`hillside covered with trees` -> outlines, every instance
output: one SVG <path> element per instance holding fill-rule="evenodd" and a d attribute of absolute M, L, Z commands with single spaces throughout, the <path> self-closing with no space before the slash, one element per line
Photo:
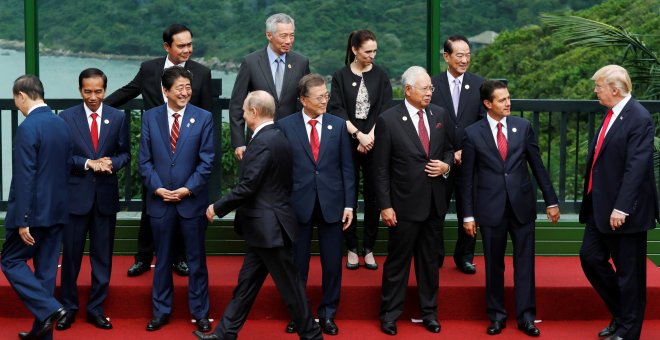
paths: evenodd
<path fill-rule="evenodd" d="M 161 35 L 163 28 L 174 22 L 180 22 L 189 26 L 195 34 L 195 58 L 203 57 L 207 60 L 237 64 L 245 54 L 265 46 L 264 21 L 271 13 L 284 12 L 291 14 L 296 20 L 296 40 L 294 49 L 309 57 L 313 71 L 328 75 L 342 66 L 347 36 L 350 31 L 364 28 L 374 30 L 380 43 L 377 62 L 386 68 L 392 78 L 397 78 L 410 65 L 425 65 L 427 0 L 368 0 L 362 1 L 338 0 L 301 0 L 287 1 L 265 0 L 191 0 L 183 2 L 171 0 L 126 0 L 104 1 L 80 0 L 75 1 L 39 0 L 39 39 L 44 47 L 76 52 L 91 52 L 126 55 L 157 56 L 163 53 Z M 602 0 L 501 0 L 496 2 L 485 0 L 442 0 L 441 5 L 441 40 L 452 34 L 475 35 L 487 30 L 500 31 L 538 23 L 538 14 L 542 12 L 584 9 Z M 0 39 L 23 40 L 23 1 L 2 0 L 0 15 Z"/>

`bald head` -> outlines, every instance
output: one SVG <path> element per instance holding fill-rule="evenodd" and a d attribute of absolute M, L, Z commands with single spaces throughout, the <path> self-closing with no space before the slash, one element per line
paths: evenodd
<path fill-rule="evenodd" d="M 273 96 L 266 91 L 258 90 L 249 93 L 245 100 L 243 105 L 244 117 L 247 126 L 252 130 L 264 122 L 271 121 L 274 119 L 275 111 L 275 102 Z"/>

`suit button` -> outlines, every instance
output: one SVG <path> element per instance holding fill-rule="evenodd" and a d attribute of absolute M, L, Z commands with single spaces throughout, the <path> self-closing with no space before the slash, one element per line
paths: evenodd
<path fill-rule="evenodd" d="M 318 175 L 319 173 L 319 172 L 317 169 L 315 172 L 315 175 Z"/>
<path fill-rule="evenodd" d="M 173 161 L 171 164 L 172 167 L 176 165 L 175 164 Z"/>
<path fill-rule="evenodd" d="M 503 174 L 506 176 L 504 177 L 508 176 L 508 173 Z"/>

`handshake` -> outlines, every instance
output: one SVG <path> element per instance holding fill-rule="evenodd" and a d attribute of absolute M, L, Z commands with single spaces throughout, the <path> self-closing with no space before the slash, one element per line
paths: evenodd
<path fill-rule="evenodd" d="M 112 161 L 109 157 L 104 157 L 94 160 L 89 160 L 87 163 L 88 168 L 97 173 L 105 173 L 112 174 L 112 168 L 113 170 Z"/>

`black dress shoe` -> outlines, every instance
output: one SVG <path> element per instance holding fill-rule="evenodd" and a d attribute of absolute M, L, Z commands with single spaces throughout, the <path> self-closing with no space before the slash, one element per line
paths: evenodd
<path fill-rule="evenodd" d="M 133 277 L 138 276 L 147 271 L 151 270 L 151 268 L 150 264 L 140 261 L 136 261 L 128 270 L 128 275 L 129 277 Z"/>
<path fill-rule="evenodd" d="M 63 330 L 69 329 L 74 322 L 75 322 L 75 318 L 76 314 L 75 311 L 73 312 L 69 312 L 57 322 L 56 326 L 56 330 L 62 331 Z"/>
<path fill-rule="evenodd" d="M 488 326 L 487 330 L 487 334 L 492 335 L 500 334 L 505 327 L 506 329 L 506 322 L 502 320 L 498 321 L 492 321 L 490 325 Z"/>
<path fill-rule="evenodd" d="M 598 333 L 598 337 L 606 337 L 614 335 L 619 326 L 617 322 L 613 319 L 612 319 L 609 325 L 603 329 Z"/>
<path fill-rule="evenodd" d="M 474 264 L 466 261 L 459 265 L 457 265 L 458 268 L 462 273 L 467 274 L 475 274 L 476 272 L 476 268 Z"/>
<path fill-rule="evenodd" d="M 169 318 L 168 316 L 164 316 L 159 318 L 154 318 L 149 321 L 146 327 L 147 332 L 148 331 L 154 331 L 158 330 L 163 326 L 169 323 Z"/>
<path fill-rule="evenodd" d="M 208 318 L 201 318 L 203 319 L 199 319 L 196 321 L 197 329 L 201 332 L 206 333 L 210 331 L 211 329 L 211 323 Z"/>
<path fill-rule="evenodd" d="M 66 316 L 67 312 L 62 306 L 59 309 L 47 317 L 43 322 L 40 329 L 36 332 L 31 332 L 26 335 L 26 339 L 40 339 L 50 332 L 55 324 L 61 319 Z"/>
<path fill-rule="evenodd" d="M 434 333 L 439 333 L 441 330 L 441 326 L 437 320 L 423 320 L 423 324 L 428 331 Z"/>
<path fill-rule="evenodd" d="M 106 316 L 99 314 L 97 315 L 87 314 L 87 322 L 93 325 L 98 328 L 107 330 L 112 329 L 112 325 Z"/>
<path fill-rule="evenodd" d="M 188 276 L 189 274 L 189 268 L 187 264 L 184 260 L 180 260 L 176 261 L 172 264 L 173 268 L 173 270 L 177 275 L 182 276 Z"/>
<path fill-rule="evenodd" d="M 338 333 L 338 328 L 336 324 L 335 323 L 333 318 L 320 318 L 319 321 L 320 326 L 323 332 L 324 333 L 330 335 L 337 335 Z"/>
<path fill-rule="evenodd" d="M 609 337 L 604 340 L 624 340 L 623 338 L 617 335 L 613 335 Z"/>
<path fill-rule="evenodd" d="M 392 335 L 393 336 L 397 334 L 397 329 L 396 322 L 381 322 L 381 327 L 380 327 L 382 332 L 388 335 Z"/>
<path fill-rule="evenodd" d="M 194 335 L 199 339 L 206 340 L 219 340 L 220 338 L 215 334 L 205 334 L 199 331 L 194 331 L 193 334 Z"/>
<path fill-rule="evenodd" d="M 295 333 L 297 332 L 297 328 L 295 323 L 292 319 L 287 325 L 285 330 L 287 334 L 288 333 Z"/>
<path fill-rule="evenodd" d="M 535 337 L 540 336 L 540 331 L 535 325 L 533 321 L 527 321 L 522 324 L 518 324 L 518 329 L 522 330 L 526 335 Z"/>

